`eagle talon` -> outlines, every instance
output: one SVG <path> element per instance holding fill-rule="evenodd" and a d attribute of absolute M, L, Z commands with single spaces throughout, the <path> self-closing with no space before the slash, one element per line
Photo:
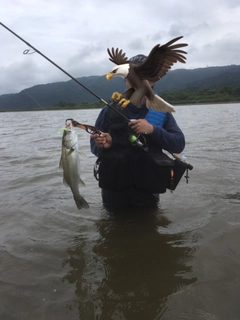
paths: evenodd
<path fill-rule="evenodd" d="M 124 98 L 120 100 L 119 103 L 120 104 L 121 104 L 124 109 L 130 102 L 131 101 Z"/>
<path fill-rule="evenodd" d="M 119 101 L 121 99 L 122 95 L 121 93 L 115 92 L 112 94 L 112 99 L 115 100 Z"/>

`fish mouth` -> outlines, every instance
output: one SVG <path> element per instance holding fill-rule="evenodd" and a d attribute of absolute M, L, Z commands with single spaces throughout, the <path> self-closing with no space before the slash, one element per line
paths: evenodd
<path fill-rule="evenodd" d="M 68 120 L 66 120 L 65 125 L 65 130 L 70 132 L 73 131 L 73 130 L 72 122 L 68 121 L 72 119 L 70 119 Z"/>
<path fill-rule="evenodd" d="M 66 127 L 62 129 L 66 132 L 72 132 L 73 130 L 74 129 L 67 126 L 64 126 Z"/>

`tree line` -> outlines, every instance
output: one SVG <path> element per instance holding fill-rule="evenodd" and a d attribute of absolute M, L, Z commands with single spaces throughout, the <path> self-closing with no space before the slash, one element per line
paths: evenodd
<path fill-rule="evenodd" d="M 99 102 L 90 103 L 86 102 L 80 103 L 68 102 L 60 101 L 59 103 L 54 106 L 46 108 L 49 110 L 58 110 L 75 109 L 94 109 L 101 108 L 105 105 L 103 103 Z"/>
<path fill-rule="evenodd" d="M 163 99 L 170 103 L 174 105 L 181 104 L 188 104 L 211 103 L 217 103 L 240 102 L 240 86 L 234 88 L 230 86 L 224 86 L 224 87 L 217 89 L 202 88 L 197 90 L 189 90 L 173 91 L 169 92 L 167 91 L 159 94 Z M 64 102 L 62 101 L 52 107 L 48 108 L 49 109 L 94 109 L 103 107 L 103 103 L 99 102 L 99 101 L 92 103 L 85 102 L 80 104 L 72 102 Z"/>
<path fill-rule="evenodd" d="M 172 104 L 192 104 L 205 103 L 209 103 L 240 102 L 240 86 L 234 88 L 230 86 L 224 86 L 224 87 L 217 89 L 202 88 L 195 91 L 194 90 L 174 91 L 161 93 L 161 97 L 167 101 Z"/>

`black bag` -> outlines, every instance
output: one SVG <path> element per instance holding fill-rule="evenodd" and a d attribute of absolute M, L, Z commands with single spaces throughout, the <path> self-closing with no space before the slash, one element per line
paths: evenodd
<path fill-rule="evenodd" d="M 133 187 L 151 193 L 165 193 L 166 189 L 175 190 L 184 173 L 187 169 L 187 164 L 179 160 L 174 160 L 164 153 L 137 152 L 133 153 L 123 152 L 116 149 L 113 153 L 109 148 L 109 153 L 106 149 L 100 156 L 96 162 L 94 170 L 94 176 L 99 182 L 99 188 L 109 189 L 115 191 L 119 191 Z"/>
<path fill-rule="evenodd" d="M 113 150 L 104 150 L 104 151 L 97 160 L 95 164 L 94 170 L 94 174 L 95 178 L 99 181 L 99 187 L 102 188 L 111 190 L 116 191 L 120 191 L 129 188 L 133 186 L 131 171 L 131 164 L 130 155 L 126 152 L 119 152 L 119 150 Z"/>
<path fill-rule="evenodd" d="M 157 153 L 143 152 L 137 155 L 135 160 L 134 177 L 135 187 L 141 190 L 145 190 L 146 192 L 155 193 L 165 193 L 166 189 L 170 182 L 171 171 L 174 166 L 174 161 L 167 156 L 166 154 L 162 153 Z"/>
<path fill-rule="evenodd" d="M 176 159 L 174 161 L 175 166 L 174 164 L 173 176 L 170 181 L 170 184 L 168 188 L 169 189 L 172 191 L 175 190 L 180 181 L 186 171 L 186 176 L 185 176 L 187 184 L 188 182 L 188 177 L 189 179 L 188 173 L 188 169 L 192 170 L 192 169 L 191 165 L 189 168 L 189 164 L 186 163 L 180 160 Z"/>

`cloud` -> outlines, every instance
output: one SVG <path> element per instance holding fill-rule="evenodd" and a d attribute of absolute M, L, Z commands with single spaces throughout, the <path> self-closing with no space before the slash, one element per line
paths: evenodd
<path fill-rule="evenodd" d="M 75 77 L 94 75 L 103 75 L 112 67 L 112 63 L 108 60 L 107 48 L 115 47 L 121 48 L 129 58 L 139 53 L 148 54 L 155 44 L 163 44 L 180 35 L 184 36 L 182 41 L 188 43 L 187 52 L 187 65 L 177 64 L 172 68 L 194 68 L 221 65 L 240 64 L 238 32 L 240 28 L 240 3 L 236 0 L 227 0 L 197 1 L 187 0 L 183 2 L 172 0 L 166 2 L 139 0 L 137 4 L 126 0 L 119 1 L 97 0 L 66 0 L 58 1 L 36 0 L 32 2 L 24 0 L 5 2 L 1 9 L 1 13 L 4 18 L 2 22 L 60 66 Z M 36 84 L 67 80 L 67 76 L 36 53 L 30 56 L 24 56 L 22 53 L 28 46 L 0 25 L 1 48 L 0 53 L 0 94 L 16 92 L 22 89 Z"/>

